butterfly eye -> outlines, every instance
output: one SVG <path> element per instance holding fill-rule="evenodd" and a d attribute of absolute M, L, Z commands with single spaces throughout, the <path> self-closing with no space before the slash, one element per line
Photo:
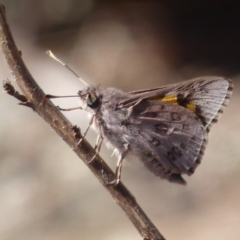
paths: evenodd
<path fill-rule="evenodd" d="M 100 106 L 100 102 L 99 97 L 98 99 L 95 95 L 91 94 L 88 94 L 86 101 L 86 102 L 88 106 L 89 107 L 93 109 L 95 109 L 99 107 Z"/>

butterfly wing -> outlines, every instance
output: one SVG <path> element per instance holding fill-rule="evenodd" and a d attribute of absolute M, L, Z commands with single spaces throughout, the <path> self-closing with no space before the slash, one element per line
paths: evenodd
<path fill-rule="evenodd" d="M 130 99 L 119 102 L 118 106 L 121 108 L 127 108 L 128 112 L 128 116 L 126 126 L 131 133 L 129 136 L 135 136 L 135 138 L 129 139 L 133 150 L 143 162 L 147 168 L 156 175 L 167 179 L 172 182 L 185 183 L 184 179 L 180 175 L 185 174 L 191 175 L 200 162 L 205 150 L 207 139 L 207 133 L 212 123 L 217 121 L 219 114 L 227 103 L 230 97 L 232 89 L 232 84 L 230 80 L 220 77 L 203 77 L 192 80 L 156 89 L 133 92 Z"/>
<path fill-rule="evenodd" d="M 123 107 L 127 107 L 135 104 L 140 99 L 146 98 L 151 99 L 160 100 L 164 102 L 169 102 L 186 108 L 195 113 L 199 118 L 208 131 L 213 123 L 217 122 L 219 116 L 222 112 L 223 108 L 228 104 L 233 88 L 232 80 L 226 78 L 214 76 L 205 76 L 182 82 L 158 88 L 142 90 L 130 92 L 132 97 L 124 101 L 119 102 L 119 106 Z"/>

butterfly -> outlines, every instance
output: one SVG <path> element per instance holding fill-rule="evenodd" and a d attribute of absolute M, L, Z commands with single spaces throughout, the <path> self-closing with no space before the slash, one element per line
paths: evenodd
<path fill-rule="evenodd" d="M 76 96 L 80 98 L 81 106 L 73 109 L 84 109 L 90 113 L 90 121 L 86 131 L 82 136 L 85 137 L 90 127 L 95 126 L 98 136 L 95 148 L 96 154 L 92 161 L 100 151 L 103 140 L 105 140 L 108 146 L 112 147 L 118 155 L 118 161 L 116 169 L 116 178 L 110 184 L 118 184 L 120 180 L 123 160 L 129 155 L 133 154 L 141 160 L 147 169 L 157 176 L 168 181 L 183 184 L 187 184 L 182 175 L 192 175 L 197 167 L 201 162 L 207 144 L 208 134 L 213 123 L 216 123 L 225 106 L 227 105 L 231 96 L 233 88 L 233 84 L 231 80 L 223 77 L 211 76 L 206 76 L 157 88 L 135 91 L 127 93 L 115 88 L 106 88 L 99 86 L 90 86 L 86 82 L 82 81 L 86 86 L 83 90 L 80 90 Z M 48 99 L 56 96 L 47 95 Z"/>

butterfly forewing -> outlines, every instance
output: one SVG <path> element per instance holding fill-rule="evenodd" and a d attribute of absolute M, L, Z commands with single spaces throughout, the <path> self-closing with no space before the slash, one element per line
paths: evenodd
<path fill-rule="evenodd" d="M 178 104 L 185 107 L 193 107 L 192 111 L 200 118 L 204 126 L 209 129 L 212 123 L 216 122 L 219 116 L 219 113 L 222 113 L 223 108 L 229 100 L 232 90 L 232 84 L 230 80 L 220 77 L 205 77 L 203 78 L 197 78 L 193 80 L 188 83 L 186 82 L 167 93 L 167 95 L 175 94 L 178 92 L 177 96 L 178 100 Z"/>
<path fill-rule="evenodd" d="M 212 123 L 216 122 L 219 116 L 219 113 L 222 113 L 223 107 L 227 105 L 231 95 L 233 87 L 231 80 L 221 77 L 209 76 L 201 77 L 179 83 L 169 85 L 158 88 L 142 90 L 130 92 L 132 94 L 132 98 L 120 102 L 119 105 L 126 106 L 130 106 L 135 103 L 140 99 L 147 98 L 154 98 L 165 102 L 171 101 L 173 97 L 176 99 L 175 104 L 185 107 L 194 112 L 201 120 L 204 126 L 209 128 Z"/>

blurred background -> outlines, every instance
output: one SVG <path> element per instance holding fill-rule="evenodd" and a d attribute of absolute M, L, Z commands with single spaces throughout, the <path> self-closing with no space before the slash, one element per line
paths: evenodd
<path fill-rule="evenodd" d="M 104 1 L 82 0 L 6 0 L 2 2 L 6 7 L 8 21 L 16 42 L 25 62 L 33 76 L 46 93 L 58 95 L 76 94 L 83 86 L 69 71 L 45 55 L 46 50 L 50 49 L 70 66 L 84 79 L 91 84 L 120 88 L 126 91 L 159 86 L 185 80 L 204 75 L 221 75 L 233 79 L 235 87 L 233 96 L 218 124 L 213 126 L 209 136 L 209 142 L 202 163 L 192 177 L 185 177 L 188 183 L 186 187 L 173 184 L 155 177 L 138 161 L 126 161 L 123 170 L 122 181 L 130 190 L 146 213 L 166 239 L 203 240 L 201 239 L 240 240 L 240 107 L 240 3 L 236 1 L 188 1 Z M 0 225 L 0 240 L 50 240 L 81 239 L 94 240 L 142 239 L 139 234 L 107 192 L 83 163 L 41 118 L 30 109 L 17 105 L 17 101 L 2 90 L 0 96 Z M 70 121 L 84 130 L 89 122 L 86 113 L 81 111 L 73 111 L 66 114 Z M 9 78 L 17 88 L 1 53 L 0 64 L 0 80 Z M 78 99 L 60 99 L 53 102 L 64 108 L 78 106 Z M 103 147 L 101 155 L 114 170 L 116 165 L 116 157 L 110 157 L 111 151 Z M 91 130 L 86 138 L 94 145 L 96 134 Z"/>

